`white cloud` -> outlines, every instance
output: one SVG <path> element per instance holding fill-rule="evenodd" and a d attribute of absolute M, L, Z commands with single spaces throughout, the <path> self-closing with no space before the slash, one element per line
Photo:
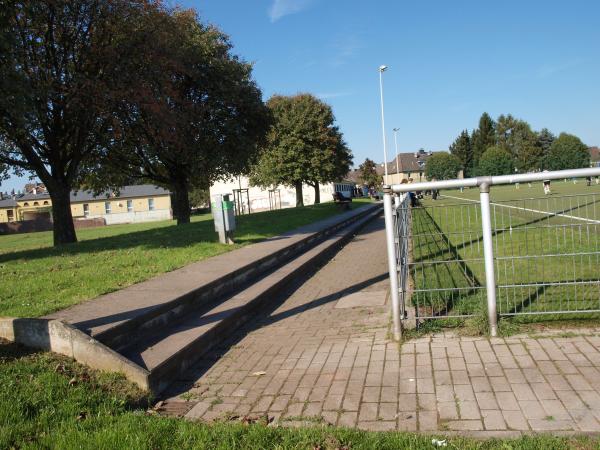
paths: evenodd
<path fill-rule="evenodd" d="M 307 8 L 314 0 L 273 0 L 272 4 L 268 11 L 269 19 L 270 17 L 271 22 L 275 22 L 285 16 L 297 13 Z"/>
<path fill-rule="evenodd" d="M 556 65 L 549 64 L 539 67 L 536 74 L 538 78 L 546 78 L 554 75 L 554 74 L 570 70 L 582 64 L 584 60 L 578 59 L 574 60 L 568 61 L 562 64 L 554 64 Z"/>
<path fill-rule="evenodd" d="M 357 36 L 349 35 L 337 39 L 333 44 L 333 49 L 335 50 L 335 54 L 330 62 L 331 66 L 336 67 L 342 66 L 359 53 L 365 46 L 363 42 Z"/>

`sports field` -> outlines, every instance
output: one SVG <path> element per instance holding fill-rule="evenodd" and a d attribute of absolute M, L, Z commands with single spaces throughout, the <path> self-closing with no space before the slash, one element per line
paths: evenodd
<path fill-rule="evenodd" d="M 575 184 L 569 180 L 551 182 L 552 195 L 543 195 L 542 183 L 521 184 L 518 189 L 514 186 L 494 186 L 491 190 L 491 214 L 497 290 L 498 313 L 511 316 L 520 321 L 561 318 L 590 317 L 588 311 L 600 311 L 600 185 L 587 186 L 585 180 L 580 180 Z M 413 289 L 412 304 L 420 317 L 473 315 L 485 310 L 485 278 L 479 198 L 479 190 L 473 189 L 442 191 L 440 200 L 434 201 L 427 197 L 422 200 L 422 207 L 412 209 L 412 260 L 410 268 Z M 569 313 L 557 316 L 557 312 Z"/>

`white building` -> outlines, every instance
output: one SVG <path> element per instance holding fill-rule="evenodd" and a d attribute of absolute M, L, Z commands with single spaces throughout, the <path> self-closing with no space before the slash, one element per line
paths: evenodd
<path fill-rule="evenodd" d="M 239 203 L 240 201 L 244 212 L 248 212 L 248 201 L 251 212 L 273 209 L 296 207 L 296 192 L 295 188 L 281 185 L 277 186 L 272 189 L 264 189 L 260 187 L 251 186 L 247 177 L 241 176 L 233 179 L 215 182 L 210 188 L 210 194 L 211 200 L 215 195 L 222 194 L 232 194 L 232 201 L 236 195 Z M 335 192 L 340 192 L 345 196 L 349 198 L 353 196 L 355 184 L 349 181 L 330 183 L 320 185 L 320 197 L 321 202 L 328 202 L 333 200 L 332 194 Z M 304 184 L 302 189 L 303 195 L 304 205 L 310 205 L 314 204 L 315 196 L 315 191 L 312 186 Z"/>

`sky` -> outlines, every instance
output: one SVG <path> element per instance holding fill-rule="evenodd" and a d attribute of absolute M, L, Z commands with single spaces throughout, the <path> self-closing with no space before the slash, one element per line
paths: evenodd
<path fill-rule="evenodd" d="M 509 113 L 530 123 L 536 131 L 546 126 L 554 133 L 568 132 L 579 136 L 587 146 L 600 145 L 600 0 L 509 0 L 498 1 L 446 0 L 372 0 L 182 0 L 171 4 L 196 9 L 201 20 L 215 25 L 230 36 L 234 53 L 254 65 L 254 77 L 266 100 L 273 94 L 292 95 L 303 91 L 315 94 L 332 106 L 340 129 L 353 153 L 356 167 L 367 157 L 382 163 L 383 155 L 378 67 L 383 64 L 390 68 L 383 74 L 384 104 L 388 160 L 392 160 L 395 152 L 392 128 L 398 128 L 398 151 L 446 150 L 461 130 L 475 128 L 484 110 L 494 117 Z M 20 189 L 26 180 L 14 178 L 0 185 L 1 190 Z"/>

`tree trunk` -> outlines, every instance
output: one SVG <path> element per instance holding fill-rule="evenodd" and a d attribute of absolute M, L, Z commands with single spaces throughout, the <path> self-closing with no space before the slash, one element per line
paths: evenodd
<path fill-rule="evenodd" d="M 296 207 L 303 206 L 304 206 L 303 200 L 302 183 L 303 182 L 297 182 L 295 183 L 296 197 Z"/>
<path fill-rule="evenodd" d="M 190 207 L 188 187 L 187 183 L 178 182 L 173 185 L 174 199 L 174 203 L 173 208 L 174 214 L 177 220 L 178 225 L 190 223 Z"/>
<path fill-rule="evenodd" d="M 70 202 L 70 187 L 57 185 L 47 185 L 52 204 L 53 232 L 54 246 L 77 242 L 77 238 L 74 226 Z"/>
<path fill-rule="evenodd" d="M 315 190 L 315 197 L 314 204 L 320 204 L 321 200 L 320 199 L 320 186 L 318 181 L 315 181 L 313 186 Z"/>

